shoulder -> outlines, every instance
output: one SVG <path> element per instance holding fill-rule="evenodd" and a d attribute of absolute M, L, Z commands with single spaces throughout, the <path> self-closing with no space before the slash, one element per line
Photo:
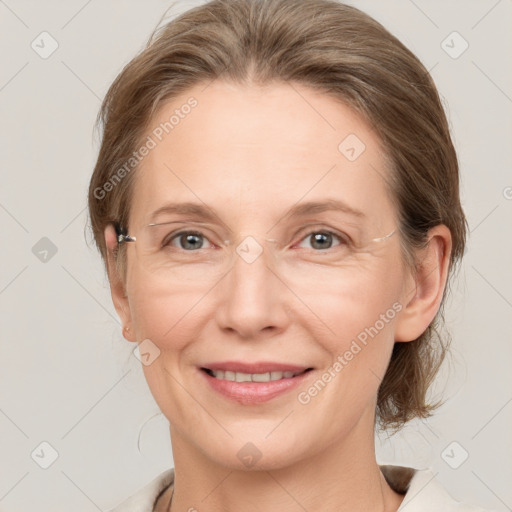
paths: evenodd
<path fill-rule="evenodd" d="M 123 501 L 113 509 L 108 512 L 153 512 L 155 504 L 158 498 L 174 481 L 174 468 L 166 470 L 144 486 L 139 489 L 132 495 Z"/>
<path fill-rule="evenodd" d="M 489 512 L 480 507 L 470 505 L 456 501 L 447 491 L 436 478 L 436 475 L 429 469 L 421 470 L 417 470 L 410 468 L 391 466 L 381 466 L 381 470 L 392 488 L 405 495 L 403 500 L 397 512 L 437 512 L 441 511 L 446 512 Z"/>

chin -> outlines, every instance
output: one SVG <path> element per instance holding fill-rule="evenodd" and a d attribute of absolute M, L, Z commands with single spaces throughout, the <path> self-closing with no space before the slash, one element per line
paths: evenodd
<path fill-rule="evenodd" d="M 304 450 L 306 440 L 296 440 L 291 436 L 287 438 L 286 436 L 276 437 L 272 440 L 266 439 L 250 441 L 249 436 L 245 435 L 243 440 L 237 437 L 227 441 L 219 440 L 214 449 L 213 442 L 204 447 L 203 452 L 213 463 L 224 467 L 229 470 L 244 471 L 267 471 L 283 469 L 299 462 L 309 455 Z M 296 450 L 298 446 L 303 447 L 301 451 Z"/>

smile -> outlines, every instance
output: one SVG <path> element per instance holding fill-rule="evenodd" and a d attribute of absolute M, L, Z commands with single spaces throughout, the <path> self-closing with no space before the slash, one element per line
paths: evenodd
<path fill-rule="evenodd" d="M 263 373 L 251 373 L 253 374 L 238 372 L 217 370 L 217 371 L 206 369 L 203 370 L 216 379 L 225 380 L 233 382 L 267 382 L 280 380 L 286 377 L 286 379 L 295 377 L 311 369 L 307 369 L 299 372 L 284 371 L 286 372 L 279 371 L 275 371 Z"/>
<path fill-rule="evenodd" d="M 200 373 L 209 385 L 209 389 L 214 391 L 216 395 L 243 405 L 251 405 L 263 403 L 282 395 L 302 384 L 314 368 L 309 368 L 273 363 L 244 364 L 240 363 L 218 363 L 199 367 Z"/>

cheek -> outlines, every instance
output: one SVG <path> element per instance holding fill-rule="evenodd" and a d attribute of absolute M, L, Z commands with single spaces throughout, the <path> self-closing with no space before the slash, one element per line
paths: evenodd
<path fill-rule="evenodd" d="M 316 322 L 317 327 L 315 331 L 310 330 L 316 343 L 322 346 L 327 356 L 315 382 L 309 387 L 300 390 L 299 403 L 304 404 L 304 412 L 315 410 L 315 417 L 330 417 L 333 423 L 328 426 L 323 425 L 324 435 L 335 437 L 345 432 L 344 428 L 356 423 L 365 411 L 374 411 L 378 389 L 386 370 L 394 343 L 394 329 L 395 319 L 402 306 L 397 300 L 400 282 L 396 275 L 375 273 L 357 276 L 353 273 L 350 278 L 325 280 L 325 287 L 304 297 L 304 302 L 321 318 L 322 322 Z"/>
<path fill-rule="evenodd" d="M 132 276 L 129 297 L 131 315 L 134 327 L 138 340 L 149 338 L 163 351 L 172 350 L 178 350 L 182 348 L 181 344 L 186 344 L 187 333 L 191 333 L 198 325 L 197 315 L 200 308 L 200 303 L 205 297 L 205 286 L 197 283 L 183 284 L 177 286 L 160 284 L 155 277 L 144 273 L 133 273 Z"/>
<path fill-rule="evenodd" d="M 198 302 L 205 293 L 190 287 L 176 289 L 158 284 L 142 274 L 138 280 L 133 274 L 130 305 L 134 327 L 138 340 L 148 339 L 158 347 L 159 354 L 151 364 L 141 366 L 150 390 L 157 404 L 167 417 L 178 423 L 190 421 L 190 412 L 195 410 L 188 394 L 181 383 L 188 374 L 190 364 L 189 350 L 197 336 L 200 326 L 199 314 L 204 303 Z"/>
<path fill-rule="evenodd" d="M 323 336 L 324 341 L 329 340 L 331 354 L 345 349 L 346 345 L 359 336 L 363 339 L 367 330 L 375 326 L 382 335 L 392 337 L 394 321 L 397 311 L 401 306 L 397 304 L 402 286 L 402 274 L 391 264 L 381 259 L 378 264 L 340 269 L 332 268 L 318 268 L 301 279 L 300 286 L 295 283 L 294 291 L 304 304 L 306 304 L 316 319 L 319 329 L 327 334 Z"/>

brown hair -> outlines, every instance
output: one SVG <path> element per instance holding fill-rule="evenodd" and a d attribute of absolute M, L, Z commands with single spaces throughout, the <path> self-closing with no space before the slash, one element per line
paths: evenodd
<path fill-rule="evenodd" d="M 413 249 L 426 246 L 428 229 L 443 223 L 450 229 L 452 237 L 449 278 L 464 252 L 467 222 L 460 203 L 458 164 L 447 121 L 437 90 L 427 70 L 406 47 L 375 20 L 355 8 L 330 0 L 213 0 L 188 11 L 154 31 L 143 51 L 128 63 L 112 84 L 103 102 L 97 121 L 103 128 L 101 147 L 89 188 L 89 209 L 93 235 L 105 263 L 108 259 L 103 230 L 110 223 L 127 227 L 131 196 L 136 170 L 119 172 L 141 143 L 153 116 L 161 105 L 196 84 L 221 78 L 234 83 L 266 84 L 278 81 L 301 83 L 338 99 L 358 112 L 373 128 L 382 141 L 390 168 L 387 184 L 399 216 L 399 231 L 404 261 L 413 271 L 417 266 Z M 382 427 L 398 428 L 414 417 L 428 417 L 435 406 L 427 403 L 427 391 L 445 355 L 449 338 L 440 336 L 438 328 L 444 324 L 443 310 L 449 282 L 438 313 L 426 331 L 415 342 L 395 343 L 390 363 L 378 392 L 377 417 Z M 119 257 L 121 275 L 125 278 L 124 257 Z"/>

